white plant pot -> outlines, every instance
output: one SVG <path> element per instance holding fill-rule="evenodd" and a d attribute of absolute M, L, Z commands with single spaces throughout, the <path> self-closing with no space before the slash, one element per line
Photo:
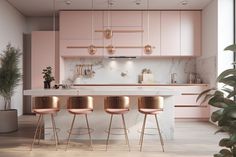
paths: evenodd
<path fill-rule="evenodd" d="M 17 112 L 17 110 L 16 109 L 13 109 L 9 110 L 0 110 L 0 133 L 8 133 L 12 132 L 17 131 L 18 127 Z"/>

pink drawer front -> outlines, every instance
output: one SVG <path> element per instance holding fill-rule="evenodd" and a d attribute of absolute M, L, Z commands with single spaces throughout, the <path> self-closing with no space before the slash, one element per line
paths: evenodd
<path fill-rule="evenodd" d="M 209 106 L 205 106 L 207 107 L 175 107 L 175 118 L 209 118 L 210 110 L 209 111 Z"/>
<path fill-rule="evenodd" d="M 175 101 L 175 105 L 197 105 L 195 106 L 200 105 L 200 102 L 196 102 L 196 97 L 197 99 L 198 95 L 179 95 L 181 96 L 176 96 Z"/>

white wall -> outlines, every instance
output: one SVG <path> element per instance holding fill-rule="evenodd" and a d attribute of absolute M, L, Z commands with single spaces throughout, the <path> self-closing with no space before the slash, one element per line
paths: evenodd
<path fill-rule="evenodd" d="M 233 63 L 233 52 L 228 52 L 224 51 L 224 48 L 234 43 L 234 24 L 233 3 L 234 5 L 233 0 L 218 0 L 218 71 L 218 75 L 223 71 L 226 69 L 233 68 L 232 61 Z"/>
<path fill-rule="evenodd" d="M 23 50 L 23 34 L 26 30 L 26 21 L 25 17 L 21 14 L 5 0 L 0 0 L 0 51 L 4 50 L 6 46 L 10 41 L 13 47 L 14 46 Z M 22 97 L 23 99 L 22 93 L 23 95 L 22 88 L 22 81 L 19 86 L 17 88 L 13 97 L 12 102 L 12 108 L 14 108 L 18 110 L 18 115 L 22 115 L 22 110 L 23 106 L 22 101 L 23 103 Z M 3 107 L 3 103 L 1 99 L 0 104 L 0 109 L 4 108 Z M 22 58 L 19 66 L 22 70 Z"/>

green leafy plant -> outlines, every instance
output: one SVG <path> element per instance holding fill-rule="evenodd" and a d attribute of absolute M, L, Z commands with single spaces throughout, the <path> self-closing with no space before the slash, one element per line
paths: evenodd
<path fill-rule="evenodd" d="M 52 68 L 49 66 L 44 69 L 43 70 L 42 75 L 43 73 L 43 77 L 45 81 L 46 82 L 50 82 L 55 80 L 53 76 L 52 75 Z"/>
<path fill-rule="evenodd" d="M 11 99 L 14 93 L 14 89 L 18 86 L 18 84 L 21 79 L 21 75 L 20 70 L 18 67 L 19 60 L 21 55 L 20 50 L 21 49 L 17 49 L 11 46 L 10 42 L 6 47 L 6 48 L 1 55 L 0 62 L 0 95 L 3 96 L 4 100 L 4 110 L 7 110 L 11 108 Z"/>
<path fill-rule="evenodd" d="M 236 95 L 236 69 L 231 68 L 233 69 L 228 69 L 222 72 L 217 78 L 217 82 L 223 84 L 223 87 L 220 89 L 214 89 L 216 88 L 209 89 L 204 91 L 198 96 L 197 101 L 202 97 L 204 98 L 202 102 L 208 101 L 208 104 L 217 108 L 219 109 L 212 113 L 211 118 L 212 121 L 217 123 L 219 130 L 215 133 L 223 132 L 227 134 L 229 136 L 226 138 L 222 138 L 219 142 L 219 146 L 223 147 L 225 147 L 218 152 L 220 153 L 214 154 L 214 157 L 236 157 L 236 103 L 233 99 Z M 226 46 L 225 50 L 229 50 L 235 52 L 236 52 L 236 45 L 231 45 L 227 47 Z"/>

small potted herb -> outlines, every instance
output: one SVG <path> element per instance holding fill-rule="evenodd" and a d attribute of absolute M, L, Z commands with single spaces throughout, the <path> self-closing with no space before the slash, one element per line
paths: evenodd
<path fill-rule="evenodd" d="M 49 66 L 44 69 L 43 70 L 42 75 L 43 73 L 44 83 L 44 87 L 45 89 L 49 89 L 51 86 L 51 82 L 55 80 L 53 76 L 52 75 L 52 68 Z"/>

